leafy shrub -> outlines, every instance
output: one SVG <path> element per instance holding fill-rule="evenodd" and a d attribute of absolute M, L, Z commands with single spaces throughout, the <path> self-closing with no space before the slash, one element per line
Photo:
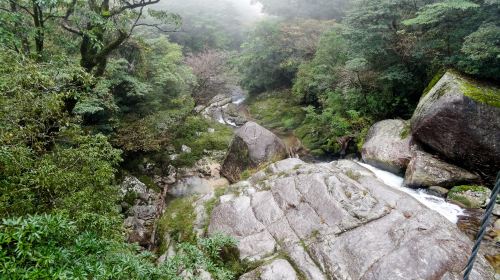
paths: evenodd
<path fill-rule="evenodd" d="M 194 278 L 200 269 L 210 272 L 215 279 L 234 279 L 235 273 L 230 270 L 234 256 L 230 257 L 231 248 L 235 246 L 236 242 L 233 238 L 219 234 L 199 240 L 195 243 L 181 243 L 178 247 L 178 253 L 173 257 L 168 259 L 161 265 L 155 265 L 153 255 L 147 251 L 140 253 L 138 247 L 123 242 L 119 240 L 102 238 L 90 232 L 81 232 L 70 219 L 63 215 L 48 215 L 44 214 L 20 218 L 4 219 L 0 224 L 0 279 L 147 279 L 154 279 L 177 280 L 186 279 L 186 275 L 192 274 Z"/>

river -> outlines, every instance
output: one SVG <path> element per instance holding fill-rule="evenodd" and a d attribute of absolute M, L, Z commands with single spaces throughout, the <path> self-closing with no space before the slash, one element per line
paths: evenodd
<path fill-rule="evenodd" d="M 373 172 L 377 178 L 389 186 L 404 192 L 411 196 L 430 209 L 440 214 L 453 223 L 457 223 L 459 216 L 465 216 L 464 209 L 454 204 L 446 202 L 445 199 L 430 194 L 424 189 L 412 189 L 403 186 L 403 178 L 397 175 L 358 161 L 359 164 Z M 302 146 L 301 142 L 292 131 L 284 132 L 270 130 L 283 140 L 289 152 L 289 156 L 297 157 L 307 162 L 328 162 L 334 159 L 328 158 L 322 159 L 310 155 L 307 150 Z M 231 93 L 232 103 L 238 106 L 238 111 L 248 120 L 256 121 L 252 117 L 245 102 L 247 95 L 240 87 L 234 87 Z M 221 118 L 222 122 L 236 128 L 236 124 L 225 121 Z"/>

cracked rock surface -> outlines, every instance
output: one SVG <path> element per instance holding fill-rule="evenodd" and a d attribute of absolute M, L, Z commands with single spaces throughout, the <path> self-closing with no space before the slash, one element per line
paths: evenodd
<path fill-rule="evenodd" d="M 244 275 L 239 279 L 296 279 L 299 274 L 301 279 L 462 279 L 461 274 L 471 250 L 472 243 L 456 226 L 437 213 L 427 208 L 406 194 L 383 184 L 375 175 L 355 162 L 345 160 L 319 164 L 307 164 L 298 159 L 287 159 L 271 165 L 255 174 L 247 181 L 230 186 L 228 191 L 233 194 L 223 196 L 219 205 L 215 207 L 210 218 L 209 233 L 222 232 L 239 240 L 238 248 L 242 259 L 255 260 L 264 260 L 264 265 Z M 483 257 L 478 257 L 470 279 L 494 279 L 494 273 Z"/>

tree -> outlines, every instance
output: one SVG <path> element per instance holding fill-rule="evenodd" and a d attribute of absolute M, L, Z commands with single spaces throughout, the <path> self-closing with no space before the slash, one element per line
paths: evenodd
<path fill-rule="evenodd" d="M 334 24 L 331 20 L 327 22 L 314 20 L 280 21 L 269 20 L 261 22 L 257 26 L 252 32 L 247 42 L 242 45 L 242 52 L 239 59 L 239 69 L 242 76 L 242 85 L 252 93 L 259 93 L 263 91 L 291 85 L 299 66 L 303 62 L 313 58 L 321 34 Z"/>
<path fill-rule="evenodd" d="M 180 23 L 180 18 L 178 15 L 169 13 L 162 11 L 149 10 L 149 16 L 160 21 L 160 23 L 150 23 L 144 20 L 143 9 L 157 3 L 161 0 L 138 0 L 128 1 L 90 0 L 86 1 L 78 0 L 72 0 L 67 6 L 66 10 L 61 22 L 63 28 L 68 31 L 80 37 L 82 41 L 80 45 L 81 65 L 87 71 L 100 76 L 104 73 L 109 55 L 121 45 L 132 33 L 135 28 L 139 26 L 143 26 L 154 27 L 164 32 L 171 31 L 174 29 L 165 30 L 162 24 L 176 28 Z"/>
<path fill-rule="evenodd" d="M 264 12 L 275 15 L 282 16 L 286 18 L 309 18 L 322 20 L 335 19 L 339 20 L 343 17 L 348 4 L 348 0 L 317 0 L 313 1 L 307 0 L 254 0 L 252 1 L 262 3 Z"/>
<path fill-rule="evenodd" d="M 227 65 L 229 57 L 229 53 L 222 51 L 207 50 L 201 53 L 188 55 L 185 60 L 186 64 L 192 68 L 193 73 L 196 77 L 197 83 L 193 90 L 193 96 L 197 102 L 203 104 L 207 102 L 216 95 L 223 92 L 226 88 L 227 78 L 225 74 L 228 69 Z"/>
<path fill-rule="evenodd" d="M 463 60 L 459 62 L 459 66 L 467 73 L 483 77 L 492 78 L 500 81 L 499 72 L 500 74 L 500 27 L 492 23 L 485 23 L 479 27 L 476 31 L 470 34 L 466 37 L 462 46 L 461 51 L 464 56 Z"/>
<path fill-rule="evenodd" d="M 158 6 L 163 9 L 177 13 L 182 17 L 182 25 L 178 32 L 172 33 L 169 40 L 184 46 L 185 53 L 195 53 L 202 52 L 207 49 L 216 49 L 223 50 L 238 49 L 242 42 L 247 23 L 252 20 L 249 14 L 251 14 L 247 8 L 237 6 L 234 0 L 219 0 L 215 1 L 197 0 L 171 0 L 160 3 Z"/>
<path fill-rule="evenodd" d="M 498 36 L 494 36 L 498 31 L 498 15 L 500 11 L 500 6 L 496 1 L 473 0 L 444 0 L 421 7 L 415 17 L 402 21 L 409 28 L 409 33 L 414 35 L 418 40 L 417 50 L 425 55 L 426 60 L 432 60 L 436 68 L 452 67 L 477 76 L 496 79 L 498 75 L 495 70 L 495 57 L 498 53 L 498 48 L 494 48 L 498 42 Z"/>
<path fill-rule="evenodd" d="M 11 23 L 10 30 L 11 34 L 21 43 L 22 47 L 15 47 L 16 50 L 25 54 L 30 54 L 31 50 L 31 45 L 29 42 L 30 33 L 34 33 L 33 38 L 37 58 L 39 59 L 43 56 L 46 29 L 49 22 L 53 22 L 56 18 L 60 17 L 58 14 L 58 10 L 63 1 L 60 0 L 7 0 L 8 4 L 0 4 L 0 12 L 3 14 L 1 18 L 10 16 L 10 20 L 4 23 L 7 30 L 9 29 L 8 23 Z M 31 30 L 25 26 L 24 26 L 27 22 L 31 28 Z"/>
<path fill-rule="evenodd" d="M 470 27 L 476 24 L 469 22 L 466 24 L 468 17 L 472 16 L 471 11 L 479 8 L 479 5 L 471 1 L 465 0 L 448 0 L 423 6 L 419 10 L 416 17 L 405 20 L 403 23 L 408 26 L 416 26 L 420 27 L 422 31 L 425 31 L 425 36 L 432 41 L 432 45 L 426 44 L 429 49 L 436 50 L 446 60 L 444 64 L 450 66 L 453 61 L 452 56 L 458 53 L 462 42 L 462 38 L 467 34 Z"/>

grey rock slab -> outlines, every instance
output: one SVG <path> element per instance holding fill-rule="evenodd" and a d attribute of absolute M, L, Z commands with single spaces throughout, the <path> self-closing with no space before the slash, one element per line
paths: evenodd
<path fill-rule="evenodd" d="M 345 160 L 319 164 L 304 163 L 299 160 L 287 160 L 272 164 L 243 183 L 230 186 L 226 191 L 233 194 L 216 206 L 210 219 L 209 234 L 220 231 L 239 239 L 240 256 L 249 259 L 262 259 L 285 254 L 288 262 L 301 275 L 309 279 L 457 279 L 461 274 L 472 245 L 471 241 L 452 223 L 439 214 L 427 208 L 408 194 L 384 184 L 372 172 L 353 161 Z M 479 256 L 473 279 L 493 279 L 493 272 L 483 257 Z M 264 265 L 244 277 L 261 277 Z M 268 279 L 282 279 L 271 273 Z M 245 279 L 261 279 L 257 278 L 240 278 Z"/>

